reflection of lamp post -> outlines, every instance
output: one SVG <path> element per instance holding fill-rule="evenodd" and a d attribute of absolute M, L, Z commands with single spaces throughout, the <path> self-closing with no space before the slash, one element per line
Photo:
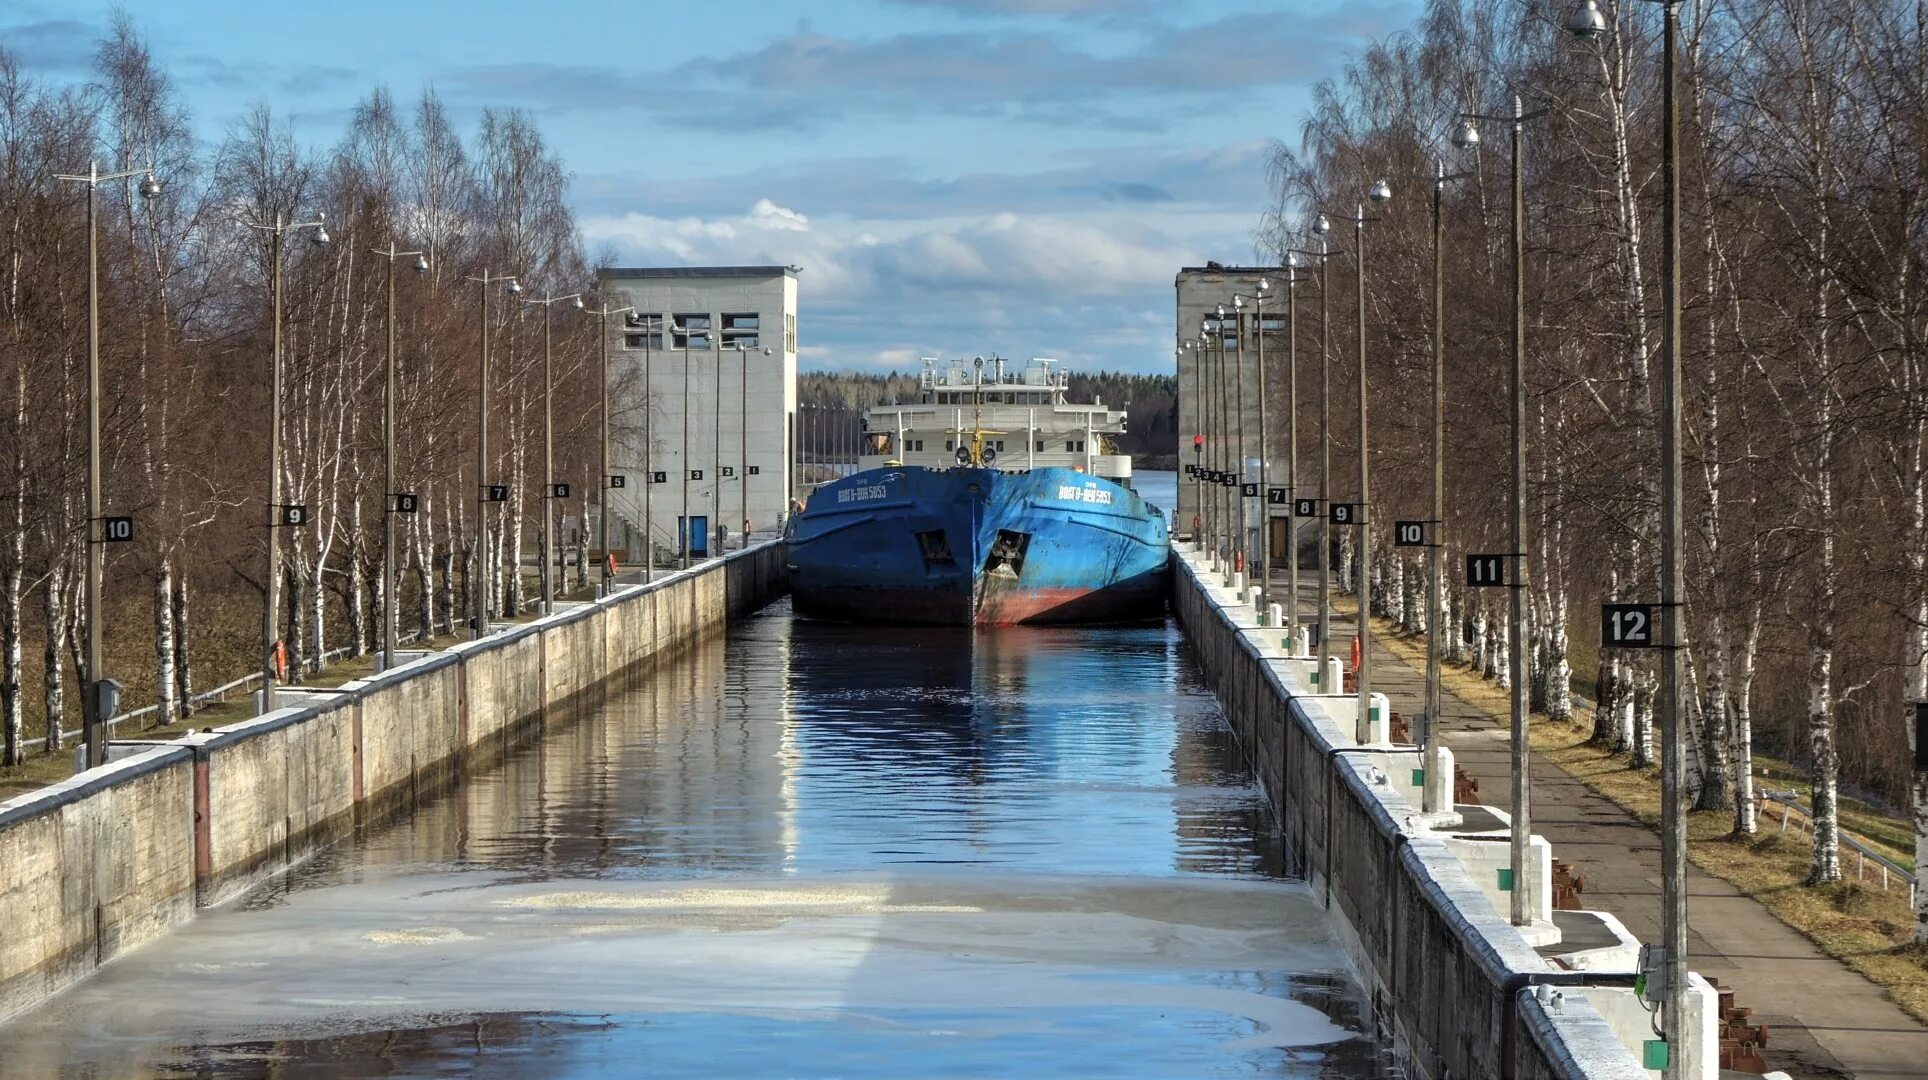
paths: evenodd
<path fill-rule="evenodd" d="M 101 456 L 98 255 L 97 240 L 98 184 L 143 175 L 138 192 L 148 200 L 160 195 L 163 186 L 151 168 L 108 174 L 98 174 L 97 163 L 90 162 L 88 175 L 57 175 L 55 179 L 85 183 L 88 190 L 88 361 L 87 562 L 85 588 L 87 635 L 83 724 L 87 766 L 91 768 L 105 763 L 110 709 L 102 699 L 105 679 L 102 656 L 101 595 L 104 572 L 103 544 L 111 539 L 101 513 Z"/>
<path fill-rule="evenodd" d="M 1662 169 L 1664 178 L 1662 279 L 1666 311 L 1663 323 L 1660 436 L 1662 463 L 1661 475 L 1660 676 L 1658 710 L 1662 736 L 1662 930 L 1667 998 L 1665 1031 L 1673 1037 L 1667 1075 L 1672 1078 L 1683 1074 L 1679 1042 L 1686 1038 L 1684 1014 L 1687 992 L 1687 871 L 1683 768 L 1686 750 L 1681 691 L 1683 541 L 1679 524 L 1682 512 L 1682 454 L 1680 449 L 1682 380 L 1679 350 L 1682 304 L 1680 277 L 1680 188 L 1678 158 L 1680 116 L 1677 80 L 1678 0 L 1657 0 L 1664 12 Z M 1584 40 L 1604 35 L 1608 26 L 1596 0 L 1590 0 L 1566 22 L 1568 31 Z"/>
<path fill-rule="evenodd" d="M 1511 712 L 1511 870 L 1516 886 L 1511 897 L 1511 922 L 1524 926 L 1530 922 L 1526 873 L 1531 829 L 1529 787 L 1530 746 L 1528 740 L 1528 707 L 1523 637 L 1528 560 L 1525 533 L 1525 364 L 1523 234 L 1525 217 L 1521 141 L 1524 120 L 1546 115 L 1544 108 L 1528 115 L 1516 94 L 1510 116 L 1465 115 L 1453 141 L 1463 149 L 1477 148 L 1480 140 L 1474 120 L 1506 121 L 1510 125 L 1512 199 L 1510 245 L 1512 291 L 1511 440 L 1511 508 L 1510 539 L 1513 570 L 1506 580 L 1510 598 L 1509 661 Z"/>
<path fill-rule="evenodd" d="M 601 308 L 587 313 L 598 318 L 600 341 L 599 393 L 600 407 L 600 466 L 602 491 L 599 506 L 599 542 L 602 565 L 598 595 L 607 598 L 612 588 L 612 573 L 609 540 L 609 526 L 611 495 L 616 483 L 611 472 L 609 408 L 608 335 L 608 316 L 635 311 L 632 307 L 610 308 L 605 301 Z M 643 478 L 646 492 L 650 478 L 646 472 Z"/>
<path fill-rule="evenodd" d="M 322 219 L 300 223 L 284 222 L 278 212 L 273 224 L 249 223 L 249 228 L 269 232 L 273 338 L 270 390 L 270 443 L 266 513 L 267 574 L 263 621 L 263 691 L 259 716 L 273 711 L 278 677 L 277 607 L 279 600 L 280 556 L 276 528 L 303 523 L 290 518 L 280 502 L 281 436 L 282 318 L 283 299 L 282 274 L 283 239 L 287 232 L 313 228 L 312 243 L 325 246 L 330 241 Z"/>
<path fill-rule="evenodd" d="M 398 257 L 415 256 L 413 267 L 417 273 L 424 273 L 430 268 L 425 253 L 420 251 L 397 251 L 392 242 L 387 249 L 374 249 L 375 253 L 385 257 L 387 264 L 386 359 L 385 366 L 384 427 L 385 504 L 383 518 L 383 638 L 382 671 L 394 668 L 397 639 L 398 604 L 397 570 L 394 537 L 394 515 L 403 511 L 401 494 L 397 489 L 395 459 L 396 415 L 396 338 L 395 261 Z M 411 499 L 408 512 L 415 512 Z"/>
<path fill-rule="evenodd" d="M 492 498 L 488 478 L 489 463 L 487 450 L 490 370 L 490 285 L 501 284 L 511 296 L 520 294 L 522 287 L 514 276 L 493 275 L 486 267 L 480 276 L 467 279 L 481 285 L 482 314 L 480 336 L 477 429 L 477 515 L 474 565 L 477 581 L 473 582 L 471 640 L 479 639 L 487 633 L 492 575 L 487 548 L 488 535 L 487 510 Z"/>
<path fill-rule="evenodd" d="M 554 559 L 553 512 L 550 501 L 558 496 L 559 489 L 554 478 L 553 449 L 553 374 L 552 341 L 553 320 L 549 308 L 553 303 L 570 300 L 576 310 L 584 310 L 584 304 L 580 292 L 561 296 L 524 299 L 522 303 L 542 306 L 544 313 L 544 479 L 541 505 L 543 509 L 541 592 L 541 611 L 545 617 L 553 612 L 552 570 Z"/>

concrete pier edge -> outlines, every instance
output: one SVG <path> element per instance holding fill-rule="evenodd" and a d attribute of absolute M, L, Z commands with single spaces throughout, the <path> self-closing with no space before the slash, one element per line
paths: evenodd
<path fill-rule="evenodd" d="M 1629 985 L 1629 974 L 1557 970 L 1504 918 L 1444 839 L 1422 826 L 1420 809 L 1376 761 L 1411 751 L 1386 744 L 1360 745 L 1354 737 L 1355 697 L 1309 692 L 1296 671 L 1313 662 L 1289 656 L 1276 629 L 1266 633 L 1242 596 L 1222 586 L 1208 556 L 1174 547 L 1171 603 L 1207 680 L 1216 693 L 1284 834 L 1291 867 L 1334 914 L 1333 923 L 1370 998 L 1375 1021 L 1409 1075 L 1423 1080 L 1492 1077 L 1526 1080 L 1633 1080 L 1650 1076 L 1587 997 L 1587 983 Z"/>
<path fill-rule="evenodd" d="M 439 652 L 254 719 L 187 736 L 0 803 L 0 985 L 0 1021 L 33 1008 L 115 958 L 191 919 L 199 909 L 227 902 L 353 830 L 447 787 L 466 770 L 487 765 L 545 717 L 603 689 L 611 679 L 674 654 L 726 622 L 762 607 L 786 589 L 782 544 L 773 539 L 643 585 L 618 585 L 609 597 L 567 606 L 532 622 Z"/>

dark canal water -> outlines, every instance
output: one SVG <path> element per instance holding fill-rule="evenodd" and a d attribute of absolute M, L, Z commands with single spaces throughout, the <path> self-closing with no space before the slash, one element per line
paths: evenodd
<path fill-rule="evenodd" d="M 1385 1075 L 1381 1051 L 1360 1033 L 1358 993 L 1310 895 L 1279 875 L 1281 852 L 1220 716 L 1170 625 L 985 632 L 847 627 L 796 620 L 782 604 L 619 690 L 417 812 L 313 859 L 280 882 L 118 962 L 47 1008 L 0 1031 L 0 1075 L 100 1077 L 1344 1077 Z"/>

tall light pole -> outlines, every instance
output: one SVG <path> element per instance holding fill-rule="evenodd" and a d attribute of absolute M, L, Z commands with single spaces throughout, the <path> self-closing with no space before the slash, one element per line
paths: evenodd
<path fill-rule="evenodd" d="M 1658 710 L 1662 736 L 1662 928 L 1666 993 L 1666 1031 L 1671 1045 L 1667 1073 L 1670 1080 L 1683 1074 L 1679 1041 L 1686 1037 L 1683 1020 L 1687 991 L 1687 847 L 1683 767 L 1686 751 L 1681 689 L 1683 537 L 1681 533 L 1682 491 L 1681 415 L 1682 379 L 1679 351 L 1682 305 L 1680 274 L 1680 187 L 1678 157 L 1680 117 L 1677 72 L 1680 0 L 1652 0 L 1663 8 L 1663 248 L 1662 271 L 1666 311 L 1663 322 L 1660 437 L 1662 464 L 1661 490 L 1660 675 Z M 1596 0 L 1588 0 L 1567 22 L 1567 30 L 1582 40 L 1605 35 L 1608 24 Z"/>
<path fill-rule="evenodd" d="M 680 465 L 682 473 L 681 488 L 681 507 L 679 521 L 679 569 L 687 569 L 690 564 L 693 517 L 690 512 L 689 493 L 690 474 L 689 461 L 689 419 L 690 369 L 689 344 L 692 328 L 687 326 L 682 331 L 683 374 Z"/>
<path fill-rule="evenodd" d="M 491 595 L 491 569 L 487 544 L 488 540 L 487 513 L 492 493 L 489 481 L 488 430 L 491 366 L 490 341 L 490 286 L 500 284 L 511 297 L 519 294 L 523 288 L 514 276 L 494 275 L 485 267 L 480 277 L 467 278 L 481 286 L 482 313 L 480 339 L 477 426 L 477 511 L 474 565 L 477 581 L 473 583 L 471 641 L 487 635 Z"/>
<path fill-rule="evenodd" d="M 524 299 L 522 304 L 542 306 L 544 321 L 544 482 L 541 505 L 543 509 L 542 552 L 542 567 L 540 576 L 541 612 L 545 617 L 553 612 L 554 515 L 550 500 L 564 497 L 560 494 L 564 489 L 555 480 L 553 457 L 553 371 L 552 340 L 553 320 L 549 307 L 558 302 L 569 301 L 578 312 L 585 309 L 580 293 Z"/>
<path fill-rule="evenodd" d="M 1329 283 L 1330 250 L 1326 239 L 1330 231 L 1330 223 L 1324 214 L 1315 216 L 1311 231 L 1319 240 L 1321 346 L 1320 377 L 1319 489 L 1318 508 L 1320 555 L 1319 561 L 1318 652 L 1315 657 L 1330 657 L 1331 584 L 1330 459 L 1330 348 Z M 1332 688 L 1321 686 L 1321 692 L 1331 692 Z M 1321 658 L 1319 668 L 1322 672 L 1326 666 Z"/>
<path fill-rule="evenodd" d="M 747 445 L 747 417 L 748 355 L 758 349 L 745 347 L 740 340 L 733 345 L 740 359 L 740 406 L 738 480 L 740 487 L 740 510 L 743 522 L 742 546 L 747 546 L 749 533 L 748 492 L 749 467 Z M 759 350 L 766 357 L 772 355 L 771 348 L 763 347 Z"/>
<path fill-rule="evenodd" d="M 273 352 L 271 360 L 268 483 L 266 495 L 266 569 L 263 620 L 263 689 L 259 716 L 275 710 L 279 645 L 277 629 L 280 575 L 280 554 L 276 529 L 283 526 L 295 527 L 305 524 L 305 514 L 295 507 L 280 505 L 283 274 L 282 270 L 284 238 L 291 231 L 312 229 L 311 241 L 319 247 L 330 241 L 322 215 L 312 222 L 285 222 L 278 211 L 272 224 L 248 223 L 250 228 L 269 233 Z"/>
<path fill-rule="evenodd" d="M 1525 215 L 1521 145 L 1524 121 L 1546 115 L 1545 108 L 1528 114 L 1515 94 L 1511 115 L 1464 114 L 1455 142 L 1463 148 L 1474 148 L 1480 141 L 1475 121 L 1507 122 L 1510 132 L 1511 217 L 1510 244 L 1512 308 L 1511 449 L 1510 573 L 1506 581 L 1510 599 L 1509 658 L 1511 728 L 1511 869 L 1514 885 L 1511 895 L 1511 920 L 1516 926 L 1529 924 L 1527 873 L 1531 829 L 1529 772 L 1530 766 L 1529 719 L 1524 651 L 1525 600 L 1529 569 L 1525 530 L 1525 351 L 1523 235 Z"/>
<path fill-rule="evenodd" d="M 1300 628 L 1298 605 L 1299 579 L 1299 542 L 1297 504 L 1301 492 L 1298 451 L 1298 388 L 1296 350 L 1296 294 L 1298 282 L 1298 260 L 1301 256 L 1317 260 L 1320 266 L 1322 287 L 1327 253 L 1289 248 L 1285 253 L 1287 272 L 1288 401 L 1288 540 L 1291 551 L 1289 566 L 1288 623 L 1292 637 L 1286 643 L 1296 649 L 1296 636 Z M 1319 634 L 1322 648 L 1324 642 L 1325 626 L 1322 613 Z M 1322 380 L 1322 410 L 1324 401 Z"/>
<path fill-rule="evenodd" d="M 1270 596 L 1269 525 L 1270 516 L 1267 499 L 1269 446 L 1267 419 L 1268 382 L 1264 354 L 1264 320 L 1263 305 L 1270 287 L 1269 279 L 1261 278 L 1256 284 L 1255 293 L 1249 296 L 1239 294 L 1234 296 L 1235 307 L 1242 311 L 1245 300 L 1251 300 L 1253 308 L 1250 335 L 1254 338 L 1256 359 L 1255 376 L 1257 403 L 1258 449 L 1257 489 L 1258 495 L 1257 555 L 1248 559 L 1252 574 L 1257 576 L 1260 593 L 1258 612 L 1269 611 Z M 1242 485 L 1239 489 L 1241 511 L 1246 501 Z M 1242 332 L 1239 340 L 1241 356 L 1247 332 Z M 1245 455 L 1241 449 L 1241 474 Z M 1241 528 L 1242 541 L 1246 535 Z"/>
<path fill-rule="evenodd" d="M 609 347 L 608 318 L 612 315 L 634 312 L 634 307 L 610 308 L 606 301 L 600 308 L 586 313 L 598 319 L 599 335 L 599 427 L 601 488 L 599 507 L 599 547 L 602 553 L 598 597 L 607 597 L 612 589 L 613 577 L 610 558 L 609 527 L 611 493 L 621 482 L 611 473 L 609 407 Z M 650 477 L 646 474 L 643 478 L 646 492 Z"/>
<path fill-rule="evenodd" d="M 1227 490 L 1232 501 L 1233 551 L 1234 570 L 1244 571 L 1248 578 L 1252 572 L 1248 540 L 1245 523 L 1244 474 L 1247 458 L 1246 454 L 1243 392 L 1244 380 L 1244 345 L 1248 335 L 1245 329 L 1242 301 L 1233 295 L 1234 355 L 1232 400 L 1233 466 L 1233 485 Z"/>
<path fill-rule="evenodd" d="M 1357 633 L 1360 654 L 1357 669 L 1358 701 L 1354 735 L 1361 744 L 1372 741 L 1371 707 L 1371 545 L 1367 359 L 1365 315 L 1367 272 L 1364 243 L 1364 228 L 1369 219 L 1361 204 L 1350 217 L 1342 217 L 1355 225 L 1357 384 L 1358 430 L 1358 502 L 1355 513 L 1358 540 L 1356 597 L 1358 602 Z M 1367 195 L 1372 202 L 1382 205 L 1393 197 L 1389 185 L 1383 178 L 1372 185 Z"/>
<path fill-rule="evenodd" d="M 89 174 L 57 175 L 56 179 L 87 185 L 88 267 L 88 366 L 87 553 L 85 596 L 87 637 L 83 722 L 87 767 L 105 764 L 111 706 L 104 698 L 102 646 L 101 596 L 104 573 L 104 543 L 132 539 L 131 523 L 127 523 L 124 537 L 110 530 L 102 515 L 99 326 L 98 247 L 97 241 L 98 191 L 100 183 L 143 176 L 138 189 L 143 198 L 152 199 L 162 193 L 162 185 L 151 167 L 108 174 L 99 174 L 97 162 L 89 162 Z"/>
<path fill-rule="evenodd" d="M 396 301 L 395 260 L 400 257 L 414 256 L 413 268 L 419 275 L 430 268 L 423 251 L 397 251 L 392 241 L 386 249 L 372 249 L 375 254 L 383 256 L 387 263 L 386 355 L 385 361 L 384 434 L 385 503 L 383 517 L 383 638 L 382 671 L 394 668 L 398 625 L 397 572 L 393 519 L 397 513 L 415 513 L 414 496 L 397 491 L 395 458 L 397 389 L 396 358 Z"/>

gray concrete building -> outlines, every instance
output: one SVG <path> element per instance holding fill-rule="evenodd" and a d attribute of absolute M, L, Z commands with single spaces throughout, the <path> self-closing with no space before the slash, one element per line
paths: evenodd
<path fill-rule="evenodd" d="M 797 360 L 797 268 L 785 266 L 726 266 L 722 267 L 610 268 L 598 271 L 599 286 L 614 306 L 633 307 L 635 312 L 611 321 L 612 473 L 625 477 L 623 487 L 610 490 L 612 548 L 620 534 L 633 559 L 641 559 L 645 521 L 659 559 L 673 559 L 687 541 L 694 556 L 714 551 L 720 528 L 735 542 L 747 520 L 753 532 L 768 534 L 779 528 L 792 498 Z"/>
<path fill-rule="evenodd" d="M 1287 344 L 1286 269 L 1279 267 L 1231 267 L 1209 261 L 1204 267 L 1183 267 L 1176 276 L 1176 351 L 1180 424 L 1177 534 L 1190 535 L 1203 498 L 1236 515 L 1237 503 L 1230 495 L 1236 488 L 1211 489 L 1185 470 L 1189 465 L 1244 473 L 1246 481 L 1257 483 L 1259 454 L 1257 357 L 1263 341 L 1270 392 L 1267 478 L 1273 488 L 1288 485 L 1285 402 Z M 1273 552 L 1284 553 L 1283 519 L 1290 505 L 1268 505 L 1263 494 L 1245 502 L 1248 541 L 1266 518 L 1275 518 Z M 1300 475 L 1310 457 L 1311 433 L 1300 431 Z M 1241 449 L 1233 436 L 1241 410 L 1244 418 L 1243 470 L 1239 468 Z M 1222 333 L 1198 349 L 1202 325 Z M 1269 283 L 1262 309 L 1248 299 L 1259 295 L 1261 279 Z M 1301 382 L 1301 401 L 1317 386 Z M 1234 296 L 1248 297 L 1242 310 L 1234 306 Z"/>

